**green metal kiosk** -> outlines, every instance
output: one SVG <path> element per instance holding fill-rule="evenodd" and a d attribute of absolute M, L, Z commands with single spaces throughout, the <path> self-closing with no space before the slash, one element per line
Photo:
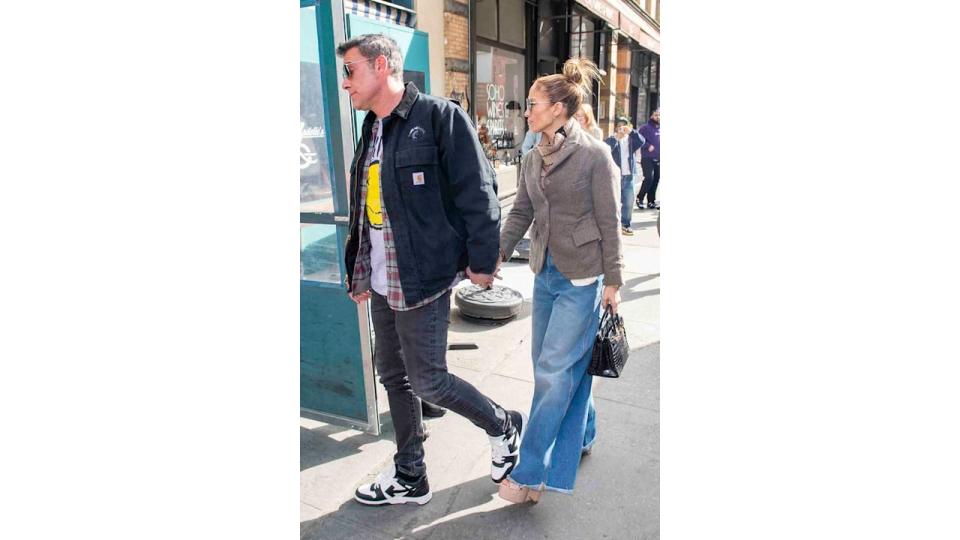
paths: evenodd
<path fill-rule="evenodd" d="M 404 56 L 404 79 L 415 83 L 422 91 L 430 93 L 427 34 L 391 21 L 411 16 L 395 7 L 371 10 L 369 0 L 300 0 L 301 39 L 300 54 L 300 361 L 300 404 L 302 412 L 327 422 L 344 425 L 378 435 L 380 430 L 373 361 L 373 334 L 367 305 L 357 305 L 349 299 L 343 286 L 345 273 L 343 251 L 348 230 L 349 168 L 365 112 L 352 111 L 348 96 L 339 89 L 342 79 L 342 60 L 335 55 L 336 45 L 354 36 L 369 33 L 383 33 L 398 41 Z"/>

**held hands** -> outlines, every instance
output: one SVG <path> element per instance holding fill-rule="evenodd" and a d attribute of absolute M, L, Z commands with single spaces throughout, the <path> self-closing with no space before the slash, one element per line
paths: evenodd
<path fill-rule="evenodd" d="M 501 279 L 496 269 L 493 274 L 474 273 L 468 266 L 466 272 L 468 277 L 473 284 L 480 286 L 486 289 L 492 288 L 494 278 Z"/>
<path fill-rule="evenodd" d="M 498 258 L 496 269 L 493 274 L 474 273 L 469 267 L 465 270 L 471 283 L 488 289 L 492 287 L 494 278 L 499 279 L 503 279 L 499 274 L 499 269 L 501 262 Z M 369 289 L 363 292 L 355 294 L 351 292 L 347 292 L 350 299 L 356 303 L 359 304 L 370 299 L 371 295 L 371 291 Z"/>
<path fill-rule="evenodd" d="M 621 296 L 619 292 L 619 286 L 615 285 L 604 286 L 602 296 L 601 307 L 604 308 L 609 304 L 610 305 L 612 314 L 617 315 L 618 306 L 621 300 Z"/>

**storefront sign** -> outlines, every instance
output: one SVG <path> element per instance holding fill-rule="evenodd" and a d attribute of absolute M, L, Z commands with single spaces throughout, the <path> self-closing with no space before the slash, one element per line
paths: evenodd
<path fill-rule="evenodd" d="M 623 11 L 620 14 L 620 29 L 627 35 L 643 47 L 657 54 L 660 54 L 659 32 L 654 29 L 650 24 L 628 10 L 629 8 L 621 3 Z"/>
<path fill-rule="evenodd" d="M 499 134 L 504 130 L 505 108 L 505 89 L 504 85 L 490 84 L 486 84 L 486 97 L 487 101 L 486 118 L 487 118 L 486 125 L 493 134 Z"/>
<path fill-rule="evenodd" d="M 622 0 L 577 0 L 577 2 L 602 18 L 621 31 L 642 46 L 660 55 L 659 30 L 634 12 L 634 8 L 628 5 Z"/>
<path fill-rule="evenodd" d="M 301 121 L 301 138 L 324 138 L 324 128 L 321 126 L 314 127 L 310 127 L 306 126 L 306 122 Z"/>
<path fill-rule="evenodd" d="M 318 127 L 307 127 L 305 122 L 301 121 L 300 163 L 301 171 L 309 168 L 313 165 L 319 162 L 317 154 L 314 150 L 314 143 L 304 142 L 304 139 L 324 138 L 324 130 L 322 126 Z"/>
<path fill-rule="evenodd" d="M 607 0 L 577 0 L 579 3 L 611 24 L 615 27 L 619 27 L 620 13 L 619 9 L 610 4 Z"/>

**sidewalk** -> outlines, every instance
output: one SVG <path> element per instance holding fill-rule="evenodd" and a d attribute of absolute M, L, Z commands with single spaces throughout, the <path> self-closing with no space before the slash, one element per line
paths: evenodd
<path fill-rule="evenodd" d="M 351 500 L 356 486 L 369 481 L 392 462 L 394 442 L 382 386 L 377 384 L 384 433 L 379 437 L 301 417 L 301 539 L 512 539 L 659 539 L 659 245 L 655 211 L 634 211 L 634 237 L 624 237 L 625 272 L 621 308 L 627 327 L 632 354 L 621 380 L 594 380 L 594 397 L 597 409 L 598 437 L 593 454 L 583 459 L 573 496 L 547 492 L 538 505 L 512 505 L 497 497 L 497 486 L 489 478 L 490 448 L 486 434 L 458 415 L 452 413 L 426 422 L 430 435 L 424 444 L 433 500 L 422 507 L 411 504 L 368 508 Z M 503 406 L 528 411 L 534 387 L 530 352 L 530 304 L 534 278 L 525 262 L 510 262 L 502 267 L 503 284 L 519 290 L 526 299 L 520 316 L 506 323 L 479 324 L 462 320 L 454 306 L 448 342 L 473 342 L 479 349 L 448 352 L 449 371 L 471 383 Z"/>

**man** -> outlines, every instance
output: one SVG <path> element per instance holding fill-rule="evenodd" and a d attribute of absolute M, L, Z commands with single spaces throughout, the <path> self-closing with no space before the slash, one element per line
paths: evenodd
<path fill-rule="evenodd" d="M 642 147 L 644 140 L 636 131 L 630 129 L 629 120 L 625 117 L 618 117 L 615 121 L 615 135 L 607 138 L 605 142 L 610 146 L 613 159 L 621 174 L 621 231 L 623 235 L 632 236 L 634 233 L 631 227 L 632 219 L 633 181 L 636 174 L 636 165 L 634 157 L 635 152 Z"/>
<path fill-rule="evenodd" d="M 427 503 L 431 497 L 424 461 L 421 397 L 466 417 L 489 435 L 492 448 L 491 476 L 498 484 L 516 465 L 525 418 L 517 411 L 506 411 L 469 384 L 448 372 L 445 358 L 451 288 L 466 276 L 476 285 L 491 287 L 498 259 L 500 211 L 494 173 L 483 154 L 477 134 L 466 114 L 454 102 L 421 94 L 414 84 L 402 82 L 403 59 L 396 42 L 386 36 L 367 34 L 343 43 L 336 49 L 344 64 L 343 90 L 349 93 L 354 109 L 367 112 L 351 169 L 350 229 L 345 250 L 348 295 L 358 304 L 369 299 L 376 340 L 373 360 L 387 393 L 397 446 L 392 467 L 356 490 L 355 499 L 364 505 Z"/>
<path fill-rule="evenodd" d="M 646 194 L 648 209 L 654 208 L 659 209 L 659 205 L 656 201 L 656 190 L 659 182 L 660 172 L 660 112 L 658 108 L 652 113 L 648 122 L 638 130 L 645 139 L 645 144 L 641 152 L 641 166 L 644 179 L 637 197 L 637 206 L 643 209 L 643 201 Z"/>

